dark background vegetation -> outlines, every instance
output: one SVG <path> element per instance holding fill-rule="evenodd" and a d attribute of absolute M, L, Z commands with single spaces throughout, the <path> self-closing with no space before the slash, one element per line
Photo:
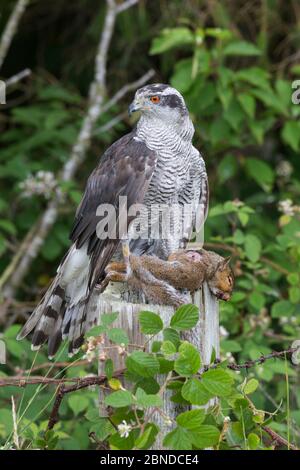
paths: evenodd
<path fill-rule="evenodd" d="M 210 213 L 206 226 L 206 245 L 225 255 L 232 254 L 237 288 L 231 301 L 221 306 L 221 323 L 223 327 L 222 358 L 240 361 L 256 358 L 271 351 L 289 348 L 294 340 L 299 338 L 300 324 L 299 316 L 300 210 L 299 204 L 300 184 L 300 105 L 292 103 L 292 82 L 300 77 L 300 3 L 295 0 L 171 1 L 141 0 L 138 5 L 119 15 L 108 56 L 107 97 L 111 96 L 126 83 L 136 80 L 152 67 L 155 71 L 154 82 L 170 83 L 182 92 L 190 109 L 196 130 L 194 142 L 205 158 L 211 189 Z M 28 67 L 33 74 L 9 90 L 7 105 L 0 106 L 0 270 L 5 272 L 27 233 L 45 209 L 52 193 L 26 196 L 24 181 L 42 171 L 52 172 L 55 178 L 68 158 L 87 107 L 87 93 L 94 74 L 94 61 L 106 7 L 102 0 L 52 1 L 33 0 L 25 13 L 1 72 L 1 78 L 6 79 Z M 68 234 L 86 179 L 107 146 L 130 129 L 132 123 L 125 114 L 121 122 L 105 133 L 94 133 L 88 156 L 72 181 L 60 187 L 67 194 L 57 221 L 44 242 L 40 252 L 12 299 L 4 299 L 0 315 L 1 328 L 9 348 L 9 364 L 0 374 L 14 375 L 19 367 L 26 371 L 34 357 L 26 342 L 20 344 L 15 341 L 15 334 L 50 281 L 68 244 Z M 294 442 L 300 444 L 300 415 L 299 368 L 280 362 L 271 361 L 250 371 L 261 383 L 254 396 L 255 405 L 270 412 L 279 409 L 272 427 L 286 437 L 289 431 Z M 81 404 L 65 402 L 59 446 L 67 448 L 86 448 L 91 445 L 88 436 L 88 424 L 77 425 L 74 415 L 81 415 L 94 405 L 95 392 L 82 392 Z M 53 395 L 43 390 L 23 417 L 29 421 L 33 439 L 42 427 L 48 413 L 42 411 Z M 16 389 L 0 389 L 0 436 L 5 443 L 11 427 L 11 393 L 17 397 Z M 127 109 L 133 93 L 129 93 L 114 107 L 99 118 L 96 129 Z M 0 32 L 4 28 L 15 1 L 0 0 Z M 83 375 L 89 368 L 78 367 L 76 372 Z M 40 363 L 47 361 L 42 352 Z M 38 415 L 34 426 L 30 421 Z M 242 432 L 237 424 L 236 435 Z"/>

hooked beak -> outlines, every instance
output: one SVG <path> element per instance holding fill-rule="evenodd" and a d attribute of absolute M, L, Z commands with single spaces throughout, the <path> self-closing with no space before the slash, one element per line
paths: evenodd
<path fill-rule="evenodd" d="M 130 117 L 133 113 L 134 113 L 142 109 L 142 103 L 140 101 L 136 100 L 134 100 L 130 105 L 128 108 L 128 113 Z"/>

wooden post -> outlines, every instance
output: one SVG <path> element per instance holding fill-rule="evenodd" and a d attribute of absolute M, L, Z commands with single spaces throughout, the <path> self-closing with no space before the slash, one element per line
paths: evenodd
<path fill-rule="evenodd" d="M 163 321 L 165 326 L 169 325 L 170 320 L 174 312 L 173 307 L 149 304 L 144 304 L 120 300 L 120 294 L 122 290 L 122 285 L 118 284 L 111 284 L 104 293 L 99 296 L 97 302 L 97 306 L 100 320 L 103 313 L 119 312 L 118 318 L 114 324 L 114 326 L 124 329 L 127 333 L 131 344 L 144 344 L 145 338 L 139 330 L 137 316 L 140 311 L 146 310 L 154 312 L 159 314 Z M 217 357 L 219 357 L 219 315 L 218 302 L 211 293 L 206 283 L 202 287 L 195 295 L 194 299 L 190 301 L 194 303 L 199 307 L 200 316 L 199 321 L 195 328 L 182 334 L 182 338 L 187 340 L 195 346 L 199 350 L 203 365 L 209 364 L 214 349 Z M 164 437 L 172 428 L 166 422 L 162 414 L 157 413 L 153 419 L 160 429 L 155 446 L 156 450 L 163 449 L 163 441 Z M 174 420 L 180 411 L 175 403 L 170 401 L 171 391 L 165 390 L 163 396 L 163 414 Z M 116 348 L 112 348 L 109 356 L 114 361 L 115 369 L 124 368 L 124 357 L 120 355 Z M 102 389 L 100 391 L 100 415 L 105 416 L 107 412 L 103 408 L 104 393 Z M 104 374 L 104 362 L 99 360 L 99 374 Z"/>

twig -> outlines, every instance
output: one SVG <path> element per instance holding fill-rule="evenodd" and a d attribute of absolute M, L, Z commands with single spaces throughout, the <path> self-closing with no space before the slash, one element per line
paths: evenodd
<path fill-rule="evenodd" d="M 229 364 L 228 363 L 227 368 L 234 370 L 236 370 L 247 369 L 257 365 L 262 364 L 266 361 L 273 358 L 279 358 L 284 356 L 287 354 L 292 354 L 297 351 L 299 350 L 299 346 L 297 347 L 289 348 L 289 349 L 281 351 L 274 351 L 271 353 L 266 355 L 262 355 L 257 359 L 253 360 L 249 360 L 242 364 Z"/>
<path fill-rule="evenodd" d="M 51 430 L 58 421 L 59 417 L 59 409 L 64 396 L 68 393 L 75 391 L 94 385 L 100 385 L 106 382 L 107 378 L 105 375 L 95 377 L 89 377 L 81 379 L 77 384 L 65 387 L 62 383 L 58 388 L 52 410 L 49 419 L 47 428 Z M 124 373 L 124 369 L 121 369 L 113 374 L 114 377 L 118 377 Z"/>
<path fill-rule="evenodd" d="M 103 112 L 105 112 L 115 105 L 116 104 L 129 92 L 135 90 L 141 86 L 146 83 L 155 75 L 155 71 L 151 68 L 149 71 L 137 80 L 124 86 L 109 100 L 104 104 L 103 108 Z"/>
<path fill-rule="evenodd" d="M 138 3 L 138 0 L 129 0 L 125 1 L 117 7 L 117 11 L 118 13 L 122 12 L 126 10 L 132 6 Z"/>
<path fill-rule="evenodd" d="M 0 68 L 1 68 L 5 59 L 13 38 L 16 33 L 19 23 L 28 4 L 30 0 L 18 0 L 18 1 L 12 13 L 11 14 L 7 24 L 1 38 L 0 45 Z"/>
<path fill-rule="evenodd" d="M 6 378 L 1 377 L 0 382 L 0 387 L 11 386 L 16 386 L 22 388 L 28 385 L 45 384 L 56 384 L 60 385 L 61 383 L 68 382 L 77 382 L 81 380 L 80 378 L 65 378 L 57 379 L 40 376 L 27 377 L 25 376 L 18 376 L 14 377 Z"/>
<path fill-rule="evenodd" d="M 7 88 L 14 85 L 24 79 L 31 75 L 32 71 L 28 68 L 25 69 L 11 77 L 5 81 L 6 85 Z"/>
<path fill-rule="evenodd" d="M 300 346 L 291 348 L 281 351 L 274 351 L 266 355 L 262 355 L 258 358 L 253 360 L 249 360 L 241 364 L 228 364 L 226 368 L 237 371 L 238 370 L 247 369 L 263 363 L 268 360 L 282 357 L 288 354 L 292 354 L 299 350 Z M 209 365 L 205 365 L 200 371 L 200 375 L 208 370 L 217 368 L 220 363 L 220 361 L 218 358 L 215 362 Z"/>
<path fill-rule="evenodd" d="M 266 426 L 262 426 L 262 428 L 272 439 L 275 443 L 280 445 L 282 446 L 289 447 L 289 449 L 294 450 L 300 450 L 296 446 L 290 443 L 284 438 L 271 429 L 270 427 Z"/>
<path fill-rule="evenodd" d="M 105 124 L 95 129 L 96 130 L 92 133 L 95 135 L 106 132 L 114 127 L 119 123 L 126 117 L 127 113 L 125 112 L 123 112 L 113 118 Z"/>
<path fill-rule="evenodd" d="M 74 366 L 76 367 L 84 365 L 89 365 L 92 363 L 86 359 L 82 359 L 84 360 L 77 360 L 73 362 L 75 363 L 65 361 L 59 362 L 47 362 L 37 365 L 33 367 L 29 370 L 26 370 L 25 373 L 29 373 L 35 372 L 38 370 L 44 369 L 49 367 L 54 368 L 63 368 L 67 367 L 69 368 Z"/>
<path fill-rule="evenodd" d="M 21 375 L 13 377 L 0 377 L 0 388 L 8 386 L 14 386 L 18 387 L 23 388 L 29 385 L 36 385 L 40 384 L 47 385 L 61 385 L 65 383 L 74 383 L 80 388 L 87 387 L 91 385 L 95 385 L 106 380 L 106 376 L 103 375 L 99 376 L 91 376 L 83 378 L 81 377 L 61 378 L 57 379 L 48 377 L 40 376 L 34 376 L 30 377 Z M 114 376 L 118 377 L 124 373 L 125 369 L 120 369 L 114 372 Z M 75 364 L 78 365 L 78 362 Z"/>

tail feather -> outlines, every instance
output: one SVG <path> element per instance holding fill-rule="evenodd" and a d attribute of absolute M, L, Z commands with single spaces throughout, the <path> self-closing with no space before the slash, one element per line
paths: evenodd
<path fill-rule="evenodd" d="M 86 247 L 78 249 L 73 244 L 57 271 L 57 275 L 45 295 L 28 320 L 16 339 L 22 339 L 33 331 L 32 342 L 32 349 L 38 349 L 44 344 L 48 342 L 48 351 L 49 357 L 53 357 L 57 351 L 63 339 L 68 338 L 69 342 L 69 351 L 70 355 L 75 354 L 83 343 L 87 321 L 86 317 L 88 311 L 87 306 L 89 299 L 88 279 L 90 262 L 90 258 L 87 254 Z"/>
<path fill-rule="evenodd" d="M 56 353 L 62 341 L 62 325 L 66 302 L 64 301 L 63 300 L 60 310 L 59 315 L 56 321 L 54 328 L 54 330 L 49 337 L 48 344 L 48 354 L 51 359 Z"/>
<path fill-rule="evenodd" d="M 77 353 L 84 340 L 84 333 L 81 333 L 82 327 L 82 320 L 84 316 L 85 308 L 85 302 L 79 302 L 71 307 L 72 311 L 70 320 L 69 325 L 68 340 L 69 338 L 69 349 L 68 347 L 69 355 L 71 356 Z"/>
<path fill-rule="evenodd" d="M 33 349 L 37 349 L 43 345 L 46 341 L 51 339 L 55 334 L 60 326 L 62 319 L 62 308 L 64 303 L 65 297 L 65 291 L 58 285 L 54 285 L 51 291 L 51 295 L 50 295 L 46 304 L 43 304 L 43 311 L 41 316 L 37 324 L 36 324 L 34 333 L 32 339 L 32 345 Z M 51 341 L 52 345 L 51 350 L 53 347 L 53 340 Z M 50 348 L 50 342 L 49 344 L 49 350 Z M 50 356 L 50 350 L 49 353 Z"/>

